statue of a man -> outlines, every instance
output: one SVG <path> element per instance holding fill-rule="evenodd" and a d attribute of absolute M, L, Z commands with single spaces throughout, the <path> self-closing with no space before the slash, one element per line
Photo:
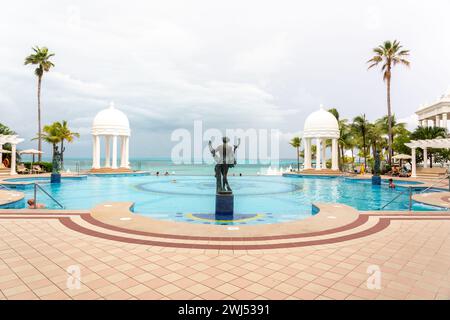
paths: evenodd
<path fill-rule="evenodd" d="M 236 165 L 236 159 L 235 152 L 240 144 L 240 139 L 238 140 L 238 144 L 233 146 L 229 144 L 229 137 L 223 137 L 222 140 L 223 144 L 214 149 L 210 140 L 209 143 L 209 148 L 212 155 L 216 163 L 215 167 L 216 187 L 216 193 L 231 193 L 232 191 L 227 179 L 228 169 Z"/>

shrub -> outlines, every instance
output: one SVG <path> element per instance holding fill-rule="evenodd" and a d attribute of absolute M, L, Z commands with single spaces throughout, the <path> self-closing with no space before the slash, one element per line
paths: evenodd
<path fill-rule="evenodd" d="M 43 161 L 39 162 L 33 162 L 33 165 L 40 165 L 42 169 L 46 172 L 52 172 L 52 163 L 50 162 L 46 162 Z M 25 167 L 28 169 L 32 168 L 31 167 L 31 162 L 24 162 Z"/>

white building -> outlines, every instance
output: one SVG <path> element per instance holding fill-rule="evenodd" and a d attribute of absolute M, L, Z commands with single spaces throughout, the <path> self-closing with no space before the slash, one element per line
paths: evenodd
<path fill-rule="evenodd" d="M 24 141 L 24 139 L 20 138 L 16 135 L 0 135 L 0 160 L 2 159 L 2 155 L 1 151 L 3 150 L 3 145 L 8 143 L 11 144 L 11 161 L 9 174 L 13 175 L 17 174 L 16 169 L 16 145 Z"/>
<path fill-rule="evenodd" d="M 127 116 L 121 111 L 115 108 L 112 102 L 109 107 L 97 113 L 93 121 L 92 127 L 93 143 L 93 160 L 92 169 L 95 170 L 101 169 L 101 141 L 103 137 L 105 145 L 105 153 L 104 168 L 111 169 L 112 171 L 120 169 L 129 169 L 129 148 L 130 128 Z M 120 164 L 118 164 L 118 149 L 119 139 L 120 141 Z"/>
<path fill-rule="evenodd" d="M 437 101 L 429 105 L 423 105 L 415 112 L 418 116 L 419 124 L 422 126 L 436 126 L 440 127 L 447 128 L 447 122 L 450 112 L 450 87 L 446 94 L 442 95 Z"/>
<path fill-rule="evenodd" d="M 316 145 L 316 170 L 321 170 L 326 169 L 326 140 L 332 139 L 331 159 L 332 163 L 331 170 L 339 171 L 338 162 L 338 140 L 340 136 L 339 125 L 337 120 L 334 115 L 327 111 L 321 106 L 319 110 L 312 113 L 307 117 L 304 124 L 303 135 L 302 135 L 305 148 L 304 159 L 304 170 L 312 169 L 312 159 L 311 146 L 314 141 Z"/>

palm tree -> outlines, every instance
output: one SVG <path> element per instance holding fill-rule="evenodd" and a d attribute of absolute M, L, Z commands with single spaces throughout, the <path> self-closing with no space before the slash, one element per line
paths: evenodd
<path fill-rule="evenodd" d="M 361 114 L 363 115 L 358 116 L 353 119 L 353 123 L 351 125 L 353 131 L 356 135 L 360 135 L 360 136 L 362 140 L 362 148 L 364 159 L 364 166 L 366 170 L 367 168 L 367 143 L 366 138 L 368 130 L 369 123 L 366 119 L 365 114 Z"/>
<path fill-rule="evenodd" d="M 334 115 L 338 122 L 339 129 L 340 135 L 338 141 L 338 162 L 341 170 L 343 170 L 343 165 L 344 153 L 345 145 L 348 140 L 349 139 L 351 134 L 349 130 L 348 131 L 347 119 L 340 119 L 340 116 L 338 111 L 334 108 L 328 110 L 328 112 L 332 113 Z"/>
<path fill-rule="evenodd" d="M 372 156 L 375 157 L 377 151 L 381 151 L 382 148 L 386 141 L 383 135 L 384 132 L 382 124 L 379 122 L 373 123 L 375 124 L 369 123 L 368 125 L 367 136 L 368 144 L 371 146 L 372 150 Z"/>
<path fill-rule="evenodd" d="M 402 47 L 398 41 L 394 40 L 393 42 L 389 41 L 386 41 L 381 45 L 373 49 L 374 56 L 368 61 L 369 65 L 368 70 L 382 63 L 381 71 L 383 72 L 383 79 L 387 85 L 387 97 L 388 119 L 388 160 L 390 165 L 392 161 L 392 133 L 391 100 L 390 94 L 391 86 L 392 68 L 398 64 L 409 66 L 410 62 L 406 59 L 409 55 L 409 50 L 402 50 Z"/>
<path fill-rule="evenodd" d="M 300 155 L 300 151 L 299 149 L 301 145 L 301 138 L 297 137 L 295 137 L 291 139 L 290 144 L 292 147 L 296 148 L 297 160 L 297 171 L 300 171 L 300 164 L 299 159 Z"/>
<path fill-rule="evenodd" d="M 63 155 L 65 150 L 64 144 L 64 140 L 70 143 L 76 138 L 80 138 L 80 134 L 76 132 L 73 132 L 69 129 L 68 124 L 66 120 L 63 120 L 62 123 L 58 122 L 57 123 L 58 128 L 59 132 L 59 136 L 61 140 L 60 142 L 61 162 L 61 167 L 63 170 L 64 166 L 64 159 Z"/>
<path fill-rule="evenodd" d="M 418 126 L 415 130 L 410 136 L 412 140 L 429 140 L 439 138 L 447 138 L 447 130 L 446 128 L 438 127 Z M 433 149 L 430 148 L 430 153 L 429 151 L 428 156 L 430 163 L 430 168 L 432 167 L 433 159 Z M 424 159 L 424 163 L 426 160 L 428 159 Z"/>
<path fill-rule="evenodd" d="M 397 134 L 401 133 L 406 128 L 406 124 L 404 123 L 398 123 L 396 119 L 395 114 L 391 114 L 391 133 L 390 137 L 392 142 L 393 143 Z M 380 126 L 382 132 L 388 136 L 389 134 L 389 118 L 387 115 L 383 117 L 377 120 L 376 119 L 376 124 Z"/>
<path fill-rule="evenodd" d="M 41 139 L 50 144 L 52 144 L 52 149 L 53 151 L 52 156 L 54 157 L 57 146 L 61 141 L 60 128 L 60 123 L 56 122 L 52 123 L 54 124 L 44 126 L 42 132 L 35 138 L 33 140 Z"/>
<path fill-rule="evenodd" d="M 53 53 L 49 53 L 48 48 L 44 47 L 41 48 L 37 46 L 31 49 L 35 52 L 34 53 L 26 57 L 24 63 L 25 65 L 32 64 L 37 66 L 34 72 L 38 79 L 38 87 L 37 91 L 38 105 L 38 150 L 42 152 L 41 137 L 41 103 L 40 99 L 41 93 L 41 87 L 42 79 L 44 72 L 48 72 L 54 65 L 49 59 L 55 55 Z M 38 158 L 41 162 L 41 154 L 39 154 Z"/>
<path fill-rule="evenodd" d="M 1 122 L 0 125 L 0 135 L 13 135 L 16 133 L 8 127 L 9 126 L 3 125 Z"/>

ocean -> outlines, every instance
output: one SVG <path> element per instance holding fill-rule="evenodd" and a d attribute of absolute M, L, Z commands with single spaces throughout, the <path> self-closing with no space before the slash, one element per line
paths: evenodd
<path fill-rule="evenodd" d="M 133 170 L 145 171 L 149 171 L 152 173 L 160 172 L 162 175 L 166 172 L 173 175 L 214 175 L 214 165 L 210 164 L 174 164 L 170 158 L 134 158 L 130 160 L 130 165 Z M 287 172 L 292 168 L 296 168 L 297 166 L 296 159 L 280 159 L 278 162 L 270 164 L 260 164 L 255 161 L 239 162 L 235 167 L 230 169 L 229 175 L 268 175 L 276 174 L 282 172 Z M 89 158 L 64 158 L 64 167 L 66 171 L 75 172 L 79 169 L 81 171 L 89 170 L 92 165 L 92 160 Z"/>

